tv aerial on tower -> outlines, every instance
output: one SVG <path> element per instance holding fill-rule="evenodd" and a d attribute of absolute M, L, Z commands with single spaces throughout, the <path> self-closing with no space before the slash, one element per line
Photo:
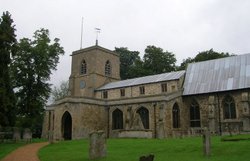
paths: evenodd
<path fill-rule="evenodd" d="M 96 46 L 98 46 L 98 35 L 100 34 L 101 30 L 100 28 L 95 28 L 96 36 Z"/>

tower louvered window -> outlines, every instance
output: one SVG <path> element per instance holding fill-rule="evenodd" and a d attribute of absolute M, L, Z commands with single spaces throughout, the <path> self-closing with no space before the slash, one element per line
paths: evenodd
<path fill-rule="evenodd" d="M 112 70 L 110 61 L 108 60 L 105 65 L 105 76 L 110 76 L 111 74 L 111 70 Z"/>
<path fill-rule="evenodd" d="M 85 61 L 86 60 L 82 60 L 81 64 L 80 73 L 82 75 L 87 74 L 87 65 Z"/>

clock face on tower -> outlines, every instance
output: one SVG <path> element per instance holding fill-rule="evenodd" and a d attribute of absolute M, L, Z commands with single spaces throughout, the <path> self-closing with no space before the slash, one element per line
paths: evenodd
<path fill-rule="evenodd" d="M 81 80 L 80 83 L 80 89 L 84 89 L 86 85 L 85 81 Z"/>

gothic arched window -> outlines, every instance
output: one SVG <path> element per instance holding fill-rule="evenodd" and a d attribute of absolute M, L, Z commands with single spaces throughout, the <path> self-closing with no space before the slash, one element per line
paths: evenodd
<path fill-rule="evenodd" d="M 235 119 L 236 117 L 236 112 L 234 99 L 230 96 L 226 96 L 223 101 L 224 115 L 224 119 Z"/>
<path fill-rule="evenodd" d="M 106 76 L 110 76 L 111 75 L 111 71 L 112 69 L 110 61 L 108 60 L 105 65 L 105 74 Z"/>
<path fill-rule="evenodd" d="M 82 60 L 80 68 L 80 74 L 83 75 L 87 73 L 87 65 L 85 61 L 86 60 Z"/>
<path fill-rule="evenodd" d="M 193 100 L 190 107 L 190 126 L 193 127 L 198 127 L 202 126 L 200 124 L 200 111 L 199 104 L 194 100 Z"/>
<path fill-rule="evenodd" d="M 177 103 L 175 103 L 172 110 L 173 128 L 179 128 L 180 126 L 180 114 L 179 107 Z"/>
<path fill-rule="evenodd" d="M 117 109 L 113 111 L 112 116 L 112 122 L 113 120 L 112 125 L 112 129 L 123 129 L 123 112 L 121 110 Z"/>
<path fill-rule="evenodd" d="M 148 109 L 144 108 L 146 107 L 142 107 L 138 109 L 137 112 L 140 116 L 142 122 L 145 129 L 149 129 L 149 113 Z"/>

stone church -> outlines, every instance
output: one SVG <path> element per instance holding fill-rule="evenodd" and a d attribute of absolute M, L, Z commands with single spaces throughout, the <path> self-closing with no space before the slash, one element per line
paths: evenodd
<path fill-rule="evenodd" d="M 103 130 L 108 138 L 160 138 L 199 135 L 205 127 L 209 129 L 212 134 L 241 133 L 250 131 L 250 114 L 249 110 L 250 92 L 250 54 L 248 54 L 213 60 L 189 64 L 186 71 L 171 72 L 125 80 L 120 80 L 120 64 L 119 55 L 115 52 L 96 45 L 72 53 L 72 59 L 71 74 L 69 78 L 69 92 L 68 96 L 47 107 L 44 118 L 43 129 L 43 137 L 47 138 L 51 137 L 56 140 L 64 140 L 86 138 L 92 131 Z"/>

